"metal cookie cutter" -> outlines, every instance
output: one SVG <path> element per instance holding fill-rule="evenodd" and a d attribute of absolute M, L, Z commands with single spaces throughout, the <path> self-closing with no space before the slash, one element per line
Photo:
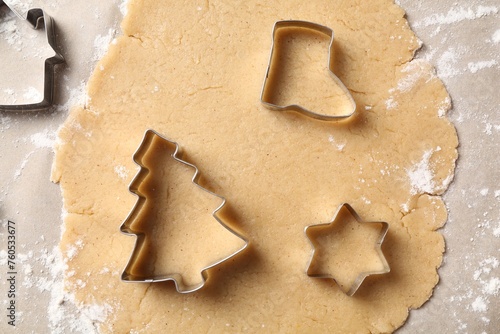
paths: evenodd
<path fill-rule="evenodd" d="M 167 281 L 173 281 L 175 285 L 176 289 L 179 293 L 188 293 L 196 291 L 202 288 L 208 278 L 208 270 L 235 256 L 247 248 L 249 243 L 248 239 L 233 230 L 218 216 L 218 212 L 223 208 L 226 202 L 225 198 L 201 186 L 198 182 L 200 176 L 198 168 L 194 165 L 187 162 L 181 158 L 182 153 L 178 144 L 165 138 L 155 131 L 150 129 L 145 132 L 143 140 L 141 144 L 134 154 L 133 159 L 136 164 L 140 166 L 140 171 L 129 186 L 129 191 L 137 196 L 138 200 L 132 210 L 122 224 L 120 228 L 121 232 L 127 235 L 136 236 L 136 241 L 134 250 L 124 271 L 121 278 L 123 282 L 132 282 L 147 283 Z M 140 212 L 146 201 L 146 196 L 139 190 L 139 186 L 144 180 L 150 171 L 144 164 L 143 159 L 147 151 L 151 148 L 153 140 L 156 136 L 173 148 L 172 158 L 181 163 L 195 170 L 192 180 L 192 183 L 202 190 L 222 200 L 222 203 L 211 213 L 216 221 L 235 236 L 243 240 L 245 244 L 240 249 L 208 266 L 201 269 L 202 283 L 194 286 L 185 286 L 182 282 L 182 278 L 180 274 L 176 273 L 164 275 L 150 275 L 152 276 L 134 274 L 131 270 L 133 266 L 140 258 L 140 251 L 143 247 L 147 236 L 144 233 L 136 231 L 131 227 L 132 222 L 138 217 Z"/>
<path fill-rule="evenodd" d="M 367 276 L 389 273 L 390 271 L 390 267 L 382 251 L 381 246 L 387 233 L 389 226 L 387 222 L 364 222 L 350 205 L 346 203 L 342 203 L 339 207 L 329 223 L 320 224 L 307 226 L 305 229 L 305 233 L 313 249 L 312 253 L 306 272 L 309 277 L 318 278 L 324 278 L 333 279 L 339 286 L 346 295 L 351 296 L 357 291 Z M 383 269 L 376 271 L 361 272 L 349 288 L 345 289 L 341 286 L 331 274 L 325 273 L 311 273 L 311 267 L 315 257 L 316 249 L 316 245 L 313 237 L 311 237 L 309 232 L 314 229 L 336 224 L 338 219 L 337 220 L 339 213 L 344 209 L 348 210 L 349 214 L 359 223 L 368 224 L 379 224 L 381 227 L 379 236 L 375 244 L 375 249 L 382 263 Z"/>
<path fill-rule="evenodd" d="M 261 93 L 261 102 L 269 109 L 277 111 L 284 111 L 291 110 L 316 119 L 326 121 L 337 121 L 347 119 L 355 113 L 356 109 L 356 104 L 350 92 L 338 77 L 333 73 L 334 58 L 333 49 L 334 35 L 333 30 L 326 26 L 311 22 L 296 20 L 285 20 L 276 22 L 273 29 L 273 39 L 269 61 Z M 287 105 L 279 105 L 274 103 L 270 96 L 270 92 L 272 92 L 272 85 L 270 84 L 268 79 L 273 66 L 273 57 L 275 45 L 275 40 L 279 29 L 283 29 L 286 28 L 300 28 L 318 31 L 330 37 L 330 41 L 328 55 L 328 68 L 332 78 L 336 84 L 340 87 L 349 100 L 350 104 L 350 110 L 347 114 L 339 115 L 326 115 L 309 110 L 297 104 Z"/>
<path fill-rule="evenodd" d="M 54 51 L 55 55 L 45 60 L 44 79 L 44 87 L 43 100 L 37 103 L 16 105 L 0 105 L 0 111 L 12 111 L 16 112 L 32 111 L 36 111 L 48 108 L 52 105 L 54 97 L 54 87 L 55 83 L 54 76 L 54 66 L 64 62 L 64 58 L 57 50 L 56 41 L 55 22 L 49 15 L 45 14 L 43 10 L 39 8 L 30 9 L 27 13 L 25 18 L 16 10 L 0 0 L 0 6 L 5 5 L 11 9 L 20 19 L 25 20 L 30 24 L 33 29 L 40 29 L 43 21 L 48 43 Z"/>

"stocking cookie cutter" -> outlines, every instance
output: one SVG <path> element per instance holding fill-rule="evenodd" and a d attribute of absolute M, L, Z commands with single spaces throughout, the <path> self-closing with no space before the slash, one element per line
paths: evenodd
<path fill-rule="evenodd" d="M 307 226 L 304 231 L 309 242 L 313 249 L 311 255 L 307 268 L 306 273 L 309 277 L 316 278 L 325 278 L 334 280 L 343 292 L 348 296 L 353 296 L 362 284 L 366 277 L 373 275 L 378 275 L 388 273 L 390 272 L 390 267 L 382 251 L 381 247 L 389 228 L 389 223 L 380 221 L 376 222 L 366 222 L 362 220 L 352 207 L 352 206 L 347 203 L 343 203 L 338 208 L 330 222 L 326 223 L 311 225 Z M 328 273 L 313 273 L 311 269 L 316 253 L 316 245 L 308 232 L 312 229 L 337 224 L 337 217 L 343 209 L 347 209 L 349 213 L 358 223 L 365 224 L 379 224 L 381 227 L 378 239 L 375 244 L 375 250 L 378 254 L 379 258 L 382 263 L 382 270 L 360 272 L 350 287 L 346 288 L 342 287 L 334 277 L 334 276 Z"/>
<path fill-rule="evenodd" d="M 139 172 L 129 185 L 129 191 L 138 197 L 136 204 L 121 225 L 120 230 L 124 234 L 136 237 L 134 250 L 121 276 L 121 280 L 125 282 L 151 283 L 156 282 L 173 281 L 176 289 L 179 293 L 187 293 L 194 292 L 202 288 L 205 284 L 208 278 L 208 270 L 228 260 L 241 252 L 248 247 L 249 243 L 248 239 L 231 228 L 218 216 L 218 212 L 225 206 L 226 202 L 225 198 L 205 188 L 199 184 L 200 173 L 198 168 L 194 165 L 182 159 L 182 153 L 179 145 L 175 142 L 169 140 L 153 130 L 148 129 L 145 133 L 141 144 L 135 152 L 133 156 L 133 160 L 140 168 Z M 191 179 L 192 183 L 202 190 L 222 200 L 222 202 L 216 209 L 212 211 L 212 215 L 217 222 L 224 228 L 235 236 L 244 241 L 244 245 L 236 251 L 201 269 L 202 282 L 199 285 L 189 286 L 184 285 L 181 274 L 177 273 L 156 275 L 152 274 L 136 274 L 132 272 L 133 265 L 141 259 L 140 252 L 144 245 L 146 240 L 146 235 L 142 232 L 134 230 L 131 225 L 133 221 L 137 219 L 147 199 L 144 193 L 140 192 L 140 185 L 145 179 L 150 172 L 143 162 L 143 158 L 150 149 L 153 143 L 154 137 L 156 137 L 168 144 L 173 150 L 171 157 L 175 160 L 194 170 L 194 174 Z"/>
<path fill-rule="evenodd" d="M 36 111 L 46 109 L 52 105 L 55 93 L 55 66 L 64 62 L 64 58 L 58 50 L 56 44 L 55 22 L 52 17 L 48 15 L 40 8 L 35 8 L 28 10 L 25 19 L 17 10 L 1 0 L 0 1 L 0 6 L 5 5 L 18 17 L 22 20 L 26 21 L 33 29 L 37 30 L 41 28 L 43 23 L 48 43 L 54 52 L 55 55 L 45 60 L 44 73 L 44 89 L 42 101 L 34 103 L 26 104 L 0 105 L 0 111 L 11 111 L 15 112 Z"/>
<path fill-rule="evenodd" d="M 333 48 L 334 38 L 334 34 L 331 28 L 313 22 L 297 20 L 285 20 L 277 21 L 274 25 L 272 35 L 272 40 L 271 51 L 264 81 L 261 92 L 260 100 L 264 106 L 271 110 L 280 111 L 295 111 L 309 117 L 324 121 L 338 121 L 346 119 L 352 116 L 356 110 L 356 104 L 350 92 L 340 79 L 336 76 L 333 70 L 334 60 L 334 52 Z M 276 39 L 278 31 L 286 28 L 299 28 L 318 31 L 330 37 L 328 56 L 328 69 L 334 82 L 340 87 L 344 94 L 348 97 L 350 106 L 348 113 L 341 115 L 328 115 L 315 112 L 305 108 L 297 104 L 283 105 L 279 105 L 273 102 L 270 95 L 272 91 L 273 86 L 270 82 L 269 77 L 273 67 L 273 57 L 276 44 Z"/>

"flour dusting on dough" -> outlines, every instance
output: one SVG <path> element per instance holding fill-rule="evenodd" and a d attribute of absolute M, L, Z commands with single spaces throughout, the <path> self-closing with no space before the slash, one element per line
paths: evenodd
<path fill-rule="evenodd" d="M 431 168 L 430 163 L 430 159 L 434 151 L 435 150 L 429 150 L 423 153 L 422 159 L 411 168 L 407 170 L 407 173 L 410 181 L 411 187 L 411 191 L 413 194 L 422 193 L 426 193 L 430 194 L 434 193 L 436 187 L 434 179 L 434 174 Z"/>
<path fill-rule="evenodd" d="M 103 321 L 113 312 L 115 308 L 109 304 L 101 304 L 83 305 L 75 299 L 74 294 L 65 290 L 63 279 L 67 265 L 58 247 L 55 247 L 51 250 L 44 248 L 40 250 L 23 252 L 26 245 L 21 245 L 17 258 L 18 271 L 23 273 L 19 276 L 22 288 L 17 295 L 17 299 L 25 303 L 30 303 L 32 296 L 31 292 L 33 288 L 42 293 L 50 293 L 50 300 L 47 311 L 47 315 L 49 323 L 50 332 L 54 334 L 77 333 L 82 333 L 97 334 L 98 330 L 96 324 Z M 0 250 L 0 265 L 7 266 L 8 253 L 4 250 Z M 38 313 L 31 314 L 30 313 L 25 316 L 36 317 L 43 315 Z M 22 325 L 23 315 L 20 311 L 18 322 Z M 37 312 L 38 310 L 29 310 Z M 68 275 L 72 273 L 65 273 Z"/>
<path fill-rule="evenodd" d="M 342 142 L 340 143 L 336 141 L 333 135 L 329 135 L 328 140 L 329 142 L 337 148 L 337 150 L 342 151 L 345 147 L 347 143 L 348 142 Z"/>
<path fill-rule="evenodd" d="M 437 77 L 434 69 L 430 69 L 427 61 L 422 59 L 413 59 L 413 60 L 403 65 L 399 72 L 403 74 L 397 83 L 395 87 L 388 90 L 389 96 L 385 101 L 386 110 L 390 110 L 398 108 L 397 96 L 403 93 L 406 93 L 412 90 L 417 83 L 422 80 L 426 83 Z M 449 109 L 449 103 L 445 102 L 450 100 L 448 96 L 443 103 L 443 108 Z M 441 106 L 438 112 L 439 115 L 444 114 L 445 111 L 441 111 Z"/>
<path fill-rule="evenodd" d="M 412 89 L 419 80 L 423 79 L 427 82 L 436 77 L 434 70 L 430 71 L 429 68 L 428 62 L 422 59 L 414 59 L 406 64 L 401 70 L 401 72 L 407 74 L 398 81 L 397 88 L 400 92 L 407 92 Z"/>
<path fill-rule="evenodd" d="M 114 167 L 114 169 L 115 173 L 123 180 L 127 179 L 129 174 L 129 172 L 125 166 L 121 165 L 118 165 Z"/>
<path fill-rule="evenodd" d="M 99 35 L 95 38 L 94 43 L 94 56 L 93 60 L 98 60 L 102 58 L 106 52 L 111 42 L 117 34 L 116 30 L 112 28 L 111 27 L 106 35 Z"/>

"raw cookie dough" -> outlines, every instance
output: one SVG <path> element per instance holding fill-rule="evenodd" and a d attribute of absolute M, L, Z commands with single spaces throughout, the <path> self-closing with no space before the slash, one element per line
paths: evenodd
<path fill-rule="evenodd" d="M 130 0 L 122 28 L 125 35 L 112 44 L 90 79 L 88 105 L 73 110 L 60 133 L 52 179 L 61 184 L 67 214 L 61 247 L 67 260 L 66 284 L 85 308 L 102 311 L 98 327 L 104 332 L 256 332 L 386 333 L 400 327 L 408 316 L 408 309 L 420 307 L 430 296 L 438 278 L 436 270 L 441 263 L 445 240 L 437 230 L 446 222 L 446 209 L 439 195 L 445 191 L 453 176 L 458 144 L 455 129 L 445 116 L 451 102 L 443 85 L 426 62 L 412 59 L 419 42 L 406 23 L 403 10 L 389 0 L 363 1 L 341 1 L 321 0 L 276 2 L 262 1 L 176 1 Z M 120 281 L 120 274 L 132 250 L 134 238 L 120 234 L 118 228 L 137 200 L 128 190 L 128 184 L 138 170 L 131 157 L 149 127 L 182 145 L 190 161 L 199 166 L 208 188 L 228 199 L 238 228 L 248 237 L 252 245 L 237 257 L 215 269 L 203 290 L 190 294 L 178 294 L 171 282 L 156 284 L 127 284 Z M 271 33 L 274 22 L 285 18 L 311 21 L 331 27 L 335 31 L 336 73 L 352 93 L 359 109 L 350 122 L 334 123 L 316 121 L 296 114 L 270 111 L 261 105 L 259 98 L 271 46 Z M 306 225 L 328 222 L 341 202 L 349 202 L 365 221 L 386 221 L 391 225 L 382 249 L 391 268 L 390 274 L 368 277 L 353 298 L 345 296 L 333 281 L 308 278 L 305 272 L 311 249 L 303 232 Z M 307 44 L 295 51 L 299 63 Z"/>

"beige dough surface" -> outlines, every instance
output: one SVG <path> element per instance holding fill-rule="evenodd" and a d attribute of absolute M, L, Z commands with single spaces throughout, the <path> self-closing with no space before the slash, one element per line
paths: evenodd
<path fill-rule="evenodd" d="M 437 230 L 446 222 L 446 209 L 440 197 L 453 177 L 458 143 L 454 126 L 444 117 L 451 104 L 445 88 L 427 62 L 412 59 L 420 43 L 409 28 L 402 9 L 388 0 L 364 1 L 315 0 L 278 2 L 262 1 L 176 1 L 130 0 L 122 27 L 123 32 L 97 66 L 88 86 L 88 105 L 74 109 L 60 132 L 52 179 L 61 184 L 67 213 L 61 248 L 67 259 L 66 286 L 85 307 L 102 311 L 101 323 L 95 324 L 104 332 L 178 332 L 219 333 L 223 332 L 386 333 L 402 326 L 410 309 L 419 307 L 431 296 L 444 250 L 444 239 Z M 192 294 L 179 294 L 171 282 L 144 284 L 120 282 L 120 276 L 134 247 L 134 238 L 119 233 L 119 226 L 135 204 L 136 197 L 128 192 L 128 185 L 139 170 L 131 158 L 148 127 L 181 144 L 187 160 L 199 167 L 206 187 L 227 199 L 235 227 L 250 240 L 250 247 L 231 260 L 215 268 L 204 288 Z M 357 105 L 356 115 L 348 121 L 335 123 L 317 121 L 292 113 L 271 111 L 260 105 L 260 93 L 269 58 L 273 23 L 286 19 L 308 20 L 333 28 L 335 35 L 335 73 L 352 93 Z M 350 203 L 364 221 L 386 221 L 391 225 L 382 248 L 391 269 L 389 274 L 368 277 L 353 297 L 346 296 L 333 281 L 307 277 L 305 270 L 312 250 L 304 233 L 305 226 L 328 222 L 342 202 Z M 319 65 L 326 67 L 323 39 L 297 38 L 287 51 L 297 66 L 308 66 L 321 58 Z M 313 101 L 313 107 L 323 109 L 337 104 L 321 87 L 329 82 L 318 77 L 305 92 L 293 77 L 279 86 L 286 92 L 294 89 L 299 101 Z M 325 104 L 310 98 L 317 90 Z"/>

